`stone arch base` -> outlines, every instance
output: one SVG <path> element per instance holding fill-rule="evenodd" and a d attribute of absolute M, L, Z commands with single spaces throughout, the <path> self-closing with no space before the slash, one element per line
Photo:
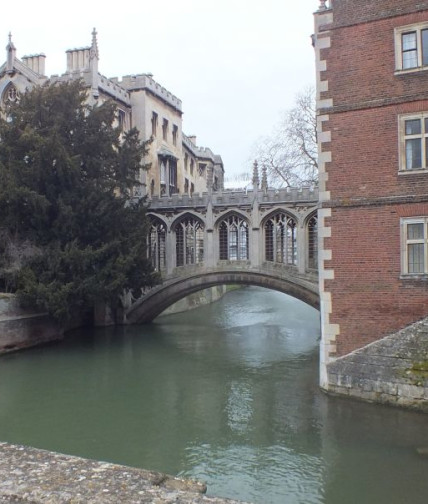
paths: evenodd
<path fill-rule="evenodd" d="M 428 412 L 428 317 L 380 340 L 374 342 L 360 349 L 337 359 L 326 366 L 327 385 L 322 385 L 326 392 L 336 395 L 343 395 L 371 402 L 383 403 Z"/>

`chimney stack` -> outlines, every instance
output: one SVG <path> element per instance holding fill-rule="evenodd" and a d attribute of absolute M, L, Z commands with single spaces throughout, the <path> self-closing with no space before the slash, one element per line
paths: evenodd
<path fill-rule="evenodd" d="M 44 76 L 45 74 L 45 63 L 46 57 L 42 52 L 41 54 L 24 56 L 22 58 L 22 62 L 27 66 L 33 71 L 40 75 Z"/>

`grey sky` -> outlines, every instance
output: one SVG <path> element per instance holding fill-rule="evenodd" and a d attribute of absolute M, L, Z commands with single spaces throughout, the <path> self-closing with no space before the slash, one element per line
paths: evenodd
<path fill-rule="evenodd" d="M 222 155 L 228 177 L 247 170 L 252 145 L 259 137 L 270 132 L 279 119 L 282 111 L 292 106 L 296 93 L 314 82 L 314 54 L 309 38 L 313 30 L 313 13 L 319 5 L 318 0 L 258 0 L 180 0 L 108 2 L 75 0 L 71 2 L 23 0 L 17 4 L 16 11 L 0 18 L 0 33 L 6 46 L 9 31 L 19 56 L 42 52 L 46 54 L 46 71 L 48 75 L 64 72 L 66 67 L 65 50 L 90 45 L 93 26 L 97 28 L 100 57 L 99 71 L 108 77 L 151 72 L 156 80 L 183 101 L 183 131 L 188 134 L 195 134 L 199 145 L 211 147 L 214 152 Z"/>

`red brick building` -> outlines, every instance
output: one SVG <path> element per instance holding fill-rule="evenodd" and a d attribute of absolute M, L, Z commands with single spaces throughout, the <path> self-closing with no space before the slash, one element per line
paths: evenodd
<path fill-rule="evenodd" d="M 323 340 L 321 352 L 321 385 L 327 389 L 327 363 L 428 316 L 428 1 L 404 0 L 323 0 L 315 17 L 314 45 L 316 54 L 320 181 L 319 233 L 320 237 L 320 285 Z"/>

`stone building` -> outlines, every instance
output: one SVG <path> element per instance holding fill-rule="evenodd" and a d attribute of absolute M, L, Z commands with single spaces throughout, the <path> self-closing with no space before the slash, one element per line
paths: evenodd
<path fill-rule="evenodd" d="M 323 342 L 321 350 L 321 385 L 329 389 L 328 364 L 341 357 L 395 332 L 428 316 L 428 2 L 409 0 L 329 0 L 322 0 L 315 16 L 314 46 L 316 55 L 320 182 L 319 238 L 320 252 L 319 263 Z"/>
<path fill-rule="evenodd" d="M 212 153 L 211 149 L 198 147 L 194 136 L 186 136 L 182 130 L 182 101 L 175 96 L 154 80 L 152 74 L 145 74 L 126 76 L 121 79 L 104 77 L 98 70 L 99 54 L 95 28 L 90 46 L 66 51 L 66 70 L 64 74 L 47 77 L 45 73 L 45 54 L 23 56 L 20 60 L 16 55 L 16 49 L 10 35 L 6 50 L 6 61 L 0 68 L 0 101 L 1 105 L 18 100 L 21 93 L 38 85 L 81 79 L 87 88 L 89 105 L 94 106 L 108 100 L 113 100 L 117 107 L 117 122 L 125 130 L 135 126 L 139 131 L 143 140 L 153 139 L 148 156 L 144 160 L 151 165 L 149 170 L 141 172 L 140 177 L 142 185 L 139 189 L 141 195 L 156 196 L 169 196 L 177 193 L 190 195 L 194 192 L 205 192 L 209 186 L 216 190 L 223 189 L 224 169 L 221 157 Z"/>

